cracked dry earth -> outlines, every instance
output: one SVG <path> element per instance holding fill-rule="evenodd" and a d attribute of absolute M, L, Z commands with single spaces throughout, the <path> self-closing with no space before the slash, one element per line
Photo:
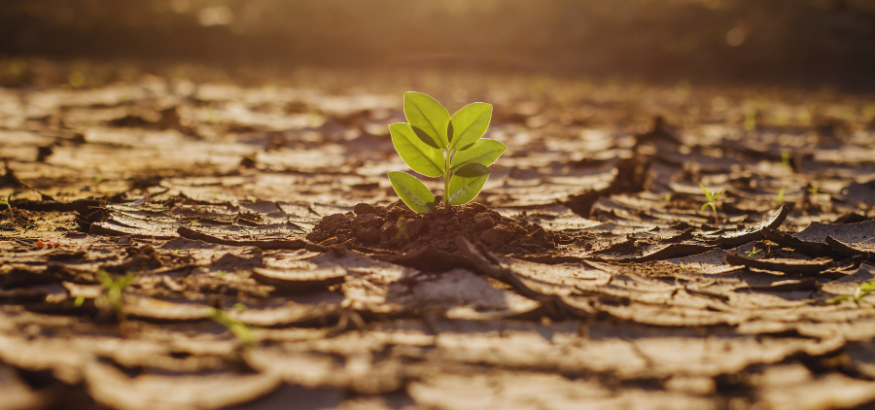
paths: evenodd
<path fill-rule="evenodd" d="M 0 156 L 6 159 L 0 195 L 12 194 L 12 211 L 3 210 L 0 228 L 0 409 L 617 409 L 865 409 L 875 403 L 875 297 L 838 301 L 875 276 L 875 135 L 871 99 L 838 94 L 601 86 L 567 80 L 470 74 L 435 87 L 410 76 L 405 84 L 381 84 L 363 75 L 354 91 L 301 83 L 262 88 L 151 78 L 85 90 L 56 87 L 0 89 Z M 402 120 L 401 91 L 425 90 L 455 109 L 468 101 L 487 100 L 497 107 L 489 135 L 509 145 L 475 204 L 427 220 L 412 216 L 396 198 L 384 172 L 406 168 L 394 152 L 385 125 Z M 104 301 L 99 271 L 137 275 L 122 294 L 124 321 L 120 323 Z M 252 344 L 245 344 L 214 318 L 216 308 L 251 331 Z M 720 195 L 716 222 L 698 183 Z"/>

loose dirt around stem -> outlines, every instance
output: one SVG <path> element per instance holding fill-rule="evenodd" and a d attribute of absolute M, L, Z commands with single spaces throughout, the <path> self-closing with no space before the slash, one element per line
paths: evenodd
<path fill-rule="evenodd" d="M 457 253 L 456 238 L 460 236 L 486 244 L 490 250 L 508 254 L 523 254 L 542 253 L 557 248 L 556 240 L 559 235 L 529 221 L 524 213 L 514 218 L 505 217 L 481 204 L 473 203 L 447 209 L 439 208 L 436 212 L 423 215 L 415 214 L 400 200 L 387 207 L 362 203 L 356 205 L 353 213 L 335 214 L 323 218 L 306 237 L 309 241 L 321 244 L 345 243 L 351 241 L 360 246 L 385 250 L 405 252 L 428 246 L 449 253 Z"/>
<path fill-rule="evenodd" d="M 0 198 L 12 193 L 12 211 L 0 210 L 0 409 L 218 409 L 401 409 L 542 408 L 801 409 L 870 408 L 875 400 L 875 298 L 858 290 L 875 277 L 875 114 L 872 97 L 804 92 L 644 87 L 512 75 L 301 72 L 265 87 L 246 85 L 208 71 L 177 79 L 168 71 L 80 90 L 63 84 L 0 89 Z M 396 199 L 385 172 L 407 169 L 391 147 L 386 125 L 403 120 L 400 93 L 412 89 L 429 92 L 454 109 L 464 101 L 489 101 L 497 107 L 488 136 L 509 145 L 475 203 L 419 217 Z M 122 315 L 115 315 L 100 269 L 112 276 L 137 275 L 121 293 Z M 716 222 L 698 184 L 720 194 Z M 440 182 L 423 180 L 436 193 Z"/>

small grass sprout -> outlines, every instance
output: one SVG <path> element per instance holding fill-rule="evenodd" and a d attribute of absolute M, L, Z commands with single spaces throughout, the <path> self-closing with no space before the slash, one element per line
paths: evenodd
<path fill-rule="evenodd" d="M 9 212 L 12 219 L 14 220 L 14 214 L 11 205 L 11 199 L 12 193 L 11 193 L 9 194 L 8 194 L 5 201 L 4 200 L 0 200 L 0 206 L 6 206 L 8 211 Z"/>
<path fill-rule="evenodd" d="M 234 334 L 244 347 L 249 347 L 254 345 L 255 341 L 250 328 L 238 320 L 232 317 L 222 310 L 213 308 L 209 318 L 225 327 Z"/>
<path fill-rule="evenodd" d="M 115 276 L 110 274 L 103 269 L 99 269 L 95 275 L 103 287 L 103 291 L 101 299 L 103 304 L 113 309 L 119 322 L 123 322 L 126 318 L 124 310 L 124 302 L 123 293 L 125 289 L 135 278 L 135 274 L 131 273 L 124 276 Z"/>
<path fill-rule="evenodd" d="M 403 98 L 403 110 L 408 123 L 396 123 L 389 126 L 392 143 L 404 162 L 414 171 L 428 177 L 443 177 L 444 186 L 443 197 L 443 208 L 465 204 L 473 200 L 481 190 L 491 171 L 488 167 L 504 153 L 506 146 L 499 141 L 482 138 L 490 123 L 492 115 L 492 105 L 480 102 L 469 104 L 452 115 L 435 99 L 421 92 L 406 92 Z M 391 171 L 388 175 L 393 188 L 410 209 L 420 214 L 435 212 L 437 204 L 435 197 L 425 185 L 414 176 L 400 171 Z"/>
<path fill-rule="evenodd" d="M 752 249 L 745 252 L 748 256 L 748 257 L 752 257 L 763 250 L 759 249 L 757 249 L 756 246 L 753 246 Z"/>
<path fill-rule="evenodd" d="M 858 287 L 855 291 L 854 296 L 842 296 L 830 299 L 830 303 L 837 303 L 848 300 L 858 302 L 870 294 L 875 290 L 875 279 L 869 279 L 863 284 Z"/>
<path fill-rule="evenodd" d="M 717 211 L 717 202 L 721 194 L 723 194 L 723 190 L 715 193 L 711 193 L 704 185 L 700 183 L 699 185 L 708 200 L 709 201 L 702 205 L 701 210 L 705 210 L 709 207 L 711 208 L 714 216 L 715 221 L 715 225 L 719 226 L 719 223 Z"/>
<path fill-rule="evenodd" d="M 782 187 L 777 195 L 775 202 L 779 205 L 783 204 L 783 200 L 786 189 L 786 187 Z"/>

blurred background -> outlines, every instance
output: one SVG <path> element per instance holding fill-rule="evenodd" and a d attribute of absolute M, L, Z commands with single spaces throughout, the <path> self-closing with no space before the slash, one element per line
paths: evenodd
<path fill-rule="evenodd" d="M 419 67 L 527 71 L 666 82 L 761 83 L 812 86 L 828 85 L 850 90 L 875 88 L 875 0 L 370 0 L 4 0 L 0 12 L 0 52 L 7 67 L 17 57 L 128 59 L 132 61 L 189 61 L 208 64 L 260 66 L 278 70 L 301 66 L 322 66 L 377 69 Z M 5 67 L 7 82 L 16 71 Z"/>

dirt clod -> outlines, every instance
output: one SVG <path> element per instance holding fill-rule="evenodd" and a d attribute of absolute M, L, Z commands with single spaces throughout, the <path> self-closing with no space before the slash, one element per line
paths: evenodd
<path fill-rule="evenodd" d="M 326 216 L 306 238 L 318 244 L 335 236 L 338 240 L 351 238 L 355 244 L 367 247 L 404 252 L 424 246 L 430 246 L 446 252 L 456 252 L 455 238 L 460 235 L 474 241 L 480 241 L 496 252 L 522 254 L 544 252 L 555 248 L 555 234 L 536 224 L 529 223 L 523 215 L 517 218 L 507 218 L 481 204 L 475 203 L 449 209 L 439 209 L 433 213 L 422 215 L 416 214 L 399 201 L 386 207 L 362 203 L 356 205 L 353 212 Z"/>

